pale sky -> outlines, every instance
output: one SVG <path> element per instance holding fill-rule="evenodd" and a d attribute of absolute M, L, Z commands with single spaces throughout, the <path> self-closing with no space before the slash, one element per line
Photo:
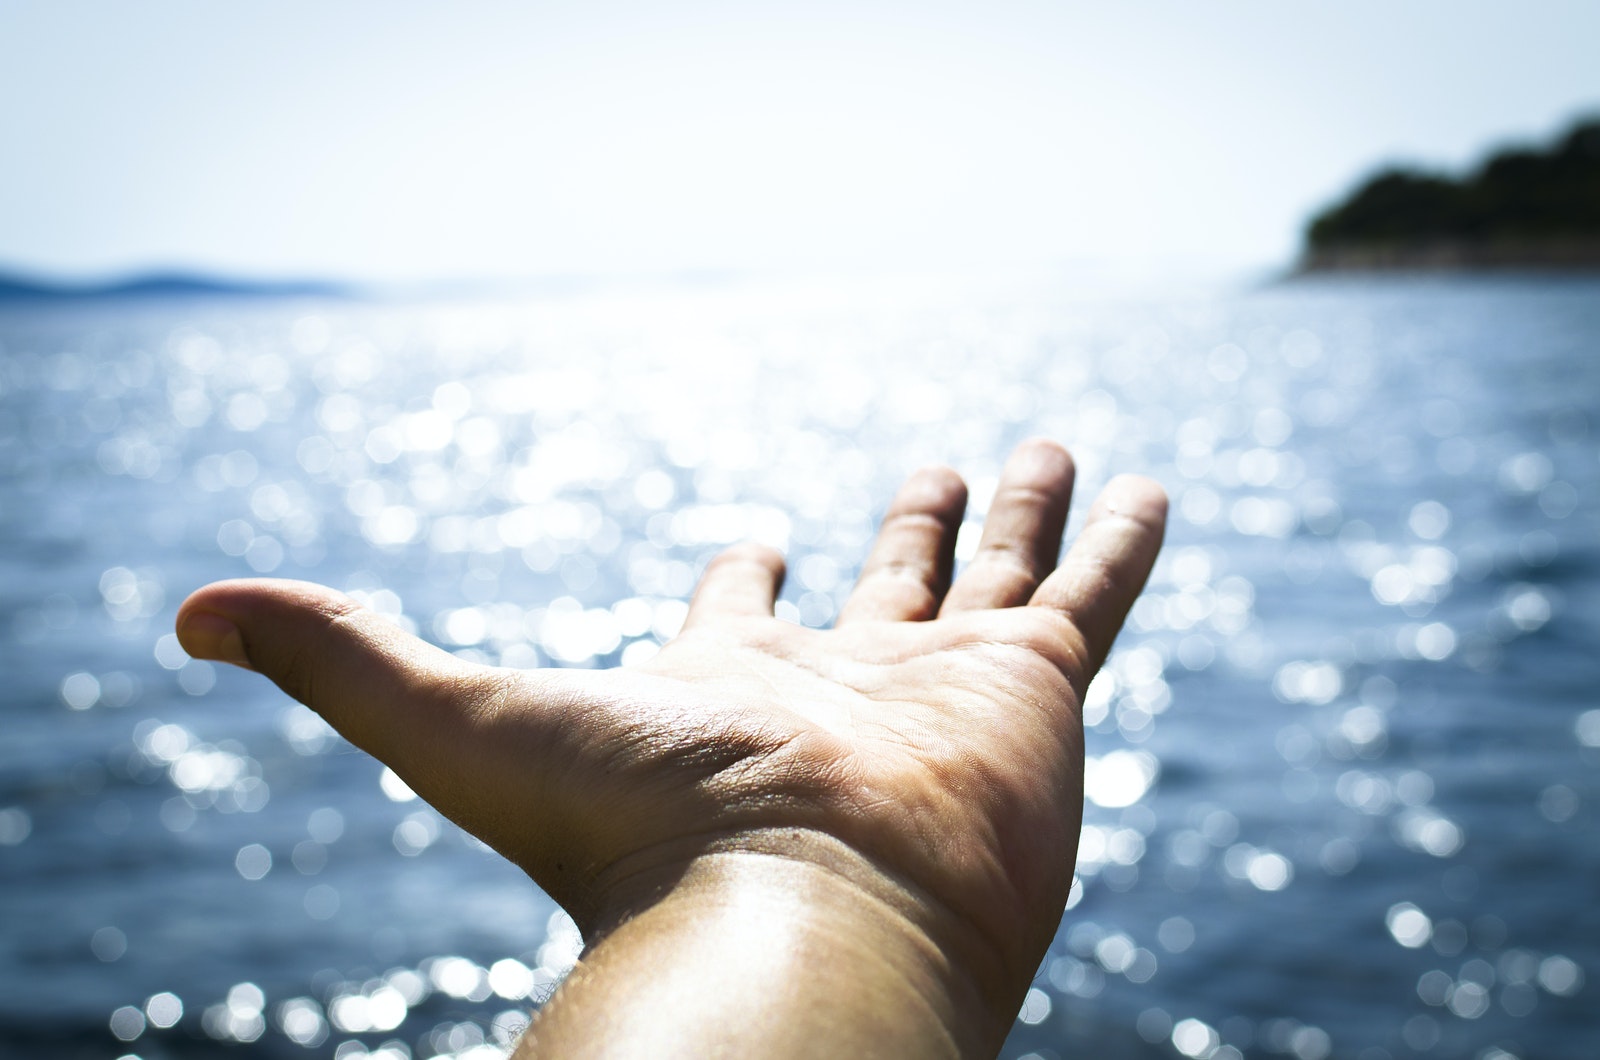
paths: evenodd
<path fill-rule="evenodd" d="M 1127 267 L 1267 267 L 1291 260 L 1306 216 L 1386 160 L 1460 167 L 1503 140 L 1543 140 L 1579 114 L 1600 112 L 1600 2 L 1575 2 L 1107 3 L 652 2 L 500 3 L 0 0 L 0 266 L 82 277 L 174 266 L 246 275 L 412 280 L 658 272 L 1107 262 Z"/>

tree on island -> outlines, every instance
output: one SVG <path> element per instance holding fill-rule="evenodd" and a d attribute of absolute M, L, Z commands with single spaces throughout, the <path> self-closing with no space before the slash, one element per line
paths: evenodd
<path fill-rule="evenodd" d="M 1346 268 L 1452 266 L 1600 266 L 1600 117 L 1583 120 L 1547 149 L 1510 148 L 1495 153 L 1475 171 L 1461 178 L 1409 168 L 1389 168 L 1368 179 L 1352 196 L 1317 215 L 1307 229 L 1304 267 L 1311 270 Z"/>

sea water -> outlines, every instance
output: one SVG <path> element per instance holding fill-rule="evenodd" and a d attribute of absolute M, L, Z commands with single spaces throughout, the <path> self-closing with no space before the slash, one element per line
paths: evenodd
<path fill-rule="evenodd" d="M 698 571 L 720 547 L 749 536 L 783 547 L 791 564 L 779 614 L 814 627 L 831 623 L 895 484 L 919 464 L 949 462 L 975 487 L 960 550 L 969 555 L 1005 453 L 1021 438 L 1047 434 L 1075 449 L 1081 499 L 1123 470 L 1157 476 L 1174 501 L 1166 552 L 1086 705 L 1089 797 L 1071 906 L 1006 1044 L 1007 1057 L 1592 1057 L 1600 1048 L 1600 701 L 1600 279 L 1555 277 L 1345 280 L 1129 293 L 1039 277 L 590 287 L 479 301 L 81 301 L 0 306 L 0 915 L 0 1050 L 18 1056 L 311 1056 L 498 1056 L 582 948 L 573 923 L 523 877 L 259 677 L 186 658 L 170 632 L 182 596 L 211 579 L 261 573 L 331 583 L 463 657 L 513 666 L 604 667 L 643 660 L 677 629 Z"/>

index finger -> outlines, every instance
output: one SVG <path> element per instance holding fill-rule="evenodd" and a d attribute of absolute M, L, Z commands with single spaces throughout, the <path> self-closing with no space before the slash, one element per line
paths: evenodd
<path fill-rule="evenodd" d="M 1097 669 L 1104 660 L 1131 607 L 1144 587 L 1163 541 L 1168 501 L 1163 488 L 1151 479 L 1124 474 L 1113 479 L 1096 500 L 1083 527 L 1060 566 L 1038 587 L 1029 604 L 1058 610 L 1071 620 L 1085 641 L 1092 669 Z"/>

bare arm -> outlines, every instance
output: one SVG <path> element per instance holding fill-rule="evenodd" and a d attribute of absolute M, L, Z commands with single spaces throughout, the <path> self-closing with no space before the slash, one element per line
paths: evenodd
<path fill-rule="evenodd" d="M 196 592 L 179 611 L 179 637 L 192 655 L 241 663 L 270 677 L 392 768 L 435 806 L 521 866 L 579 922 L 590 948 L 532 1025 L 518 1055 L 994 1055 L 1058 924 L 1071 879 L 1082 804 L 1081 697 L 1151 569 L 1162 535 L 1166 500 L 1154 482 L 1123 476 L 1106 488 L 1062 563 L 1056 564 L 1073 481 L 1070 457 L 1051 442 L 1022 445 L 1004 470 L 977 555 L 952 586 L 954 541 L 965 505 L 965 485 L 948 469 L 919 471 L 897 495 L 859 582 L 833 630 L 806 630 L 771 617 L 784 566 L 771 550 L 739 545 L 711 564 L 697 590 L 684 631 L 643 667 L 625 671 L 508 671 L 468 665 L 409 636 L 322 586 L 261 580 L 219 583 Z"/>

